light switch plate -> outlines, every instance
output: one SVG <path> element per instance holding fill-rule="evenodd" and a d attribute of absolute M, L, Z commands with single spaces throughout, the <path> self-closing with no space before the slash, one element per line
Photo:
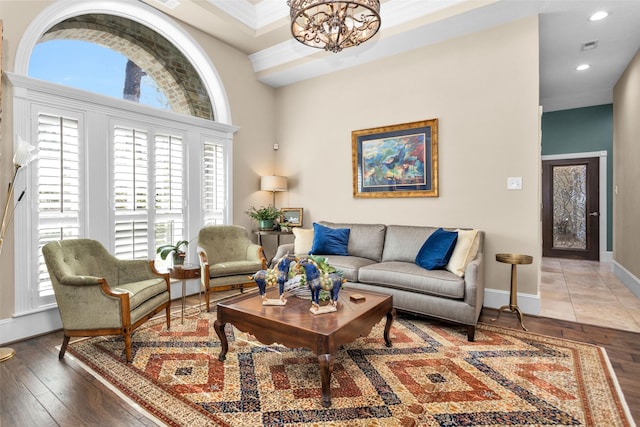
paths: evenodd
<path fill-rule="evenodd" d="M 507 186 L 508 190 L 521 190 L 522 188 L 522 177 L 508 177 L 507 180 Z"/>

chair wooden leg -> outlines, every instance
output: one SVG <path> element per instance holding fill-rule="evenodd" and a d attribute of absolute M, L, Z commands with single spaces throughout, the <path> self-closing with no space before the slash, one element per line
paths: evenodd
<path fill-rule="evenodd" d="M 69 336 L 65 334 L 63 338 L 63 342 L 59 353 L 59 360 L 62 360 L 65 354 L 68 344 L 70 340 L 70 336 Z"/>
<path fill-rule="evenodd" d="M 205 290 L 206 310 L 208 313 L 210 310 L 210 289 L 208 288 L 206 289 Z"/>
<path fill-rule="evenodd" d="M 167 329 L 169 330 L 171 325 L 170 324 L 171 315 L 170 314 L 171 309 L 170 302 L 165 309 L 166 313 L 166 319 Z"/>
<path fill-rule="evenodd" d="M 128 330 L 126 330 L 123 335 L 124 335 L 125 347 L 125 354 L 127 363 L 130 363 L 132 360 L 132 343 L 131 332 Z"/>

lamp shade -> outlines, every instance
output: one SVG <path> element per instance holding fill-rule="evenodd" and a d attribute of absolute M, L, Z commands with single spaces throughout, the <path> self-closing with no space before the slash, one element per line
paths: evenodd
<path fill-rule="evenodd" d="M 270 191 L 274 192 L 279 191 L 286 191 L 288 186 L 287 183 L 287 177 L 281 176 L 277 176 L 274 175 L 270 176 L 262 176 L 260 183 L 260 189 L 264 191 Z"/>

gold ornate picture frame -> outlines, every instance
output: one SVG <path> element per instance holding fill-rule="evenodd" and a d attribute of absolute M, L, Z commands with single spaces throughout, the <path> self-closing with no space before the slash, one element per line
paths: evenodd
<path fill-rule="evenodd" d="M 282 214 L 282 222 L 287 223 L 291 227 L 301 227 L 303 224 L 303 208 L 281 208 Z"/>
<path fill-rule="evenodd" d="M 438 197 L 438 118 L 423 121 L 352 131 L 353 197 L 358 198 L 421 197 Z"/>

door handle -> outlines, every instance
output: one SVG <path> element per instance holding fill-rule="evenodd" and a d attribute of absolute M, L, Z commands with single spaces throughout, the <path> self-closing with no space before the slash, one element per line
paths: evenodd
<path fill-rule="evenodd" d="M 590 211 L 589 216 L 598 217 L 600 215 L 599 212 L 591 212 Z"/>

